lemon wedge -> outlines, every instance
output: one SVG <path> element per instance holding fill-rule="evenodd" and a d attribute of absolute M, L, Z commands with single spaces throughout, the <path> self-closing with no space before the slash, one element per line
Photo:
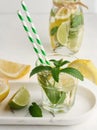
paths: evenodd
<path fill-rule="evenodd" d="M 95 83 L 97 86 L 97 69 L 94 64 L 93 64 L 91 60 L 79 59 L 78 59 L 74 61 L 69 64 L 69 67 L 73 67 L 77 69 L 82 73 L 84 77 Z"/>
<path fill-rule="evenodd" d="M 0 77 L 10 79 L 15 79 L 20 78 L 27 74 L 28 73 L 30 69 L 30 65 L 27 65 L 18 63 L 5 60 L 0 59 Z"/>
<path fill-rule="evenodd" d="M 7 80 L 3 79 L 0 79 L 0 102 L 1 102 L 6 98 L 9 93 L 10 88 L 9 87 Z"/>

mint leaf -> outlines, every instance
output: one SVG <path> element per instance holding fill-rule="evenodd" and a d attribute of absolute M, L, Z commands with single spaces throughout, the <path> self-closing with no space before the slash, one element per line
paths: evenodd
<path fill-rule="evenodd" d="M 56 104 L 57 104 L 61 96 L 61 91 L 59 91 L 54 87 L 50 86 L 46 87 L 43 88 L 47 96 L 51 103 Z M 51 89 L 49 88 L 51 87 Z"/>
<path fill-rule="evenodd" d="M 37 73 L 47 70 L 51 70 L 52 68 L 49 66 L 43 66 L 42 65 L 35 67 L 32 71 L 31 70 L 30 77 Z"/>
<path fill-rule="evenodd" d="M 75 38 L 78 36 L 79 30 L 79 29 L 75 30 L 70 30 L 69 33 L 69 38 L 72 38 L 70 39 Z M 73 29 L 73 28 L 72 27 L 72 29 Z"/>
<path fill-rule="evenodd" d="M 66 60 L 64 62 L 63 59 L 57 60 L 51 59 L 53 60 L 49 60 L 53 62 L 53 63 L 56 67 L 60 67 L 68 63 L 70 63 L 70 62 Z"/>
<path fill-rule="evenodd" d="M 79 15 L 75 15 L 75 16 L 71 18 L 71 28 L 73 28 L 78 27 L 78 26 L 83 24 L 84 23 L 83 20 L 83 15 L 81 14 Z"/>
<path fill-rule="evenodd" d="M 59 80 L 59 72 L 60 72 L 59 68 L 52 68 L 52 72 L 51 70 L 52 74 L 52 75 L 55 81 L 58 82 Z"/>
<path fill-rule="evenodd" d="M 50 14 L 51 16 L 55 16 L 55 14 L 52 8 Z"/>
<path fill-rule="evenodd" d="M 51 35 L 53 35 L 57 32 L 58 28 L 58 26 L 57 26 L 53 28 L 52 28 L 50 32 Z"/>
<path fill-rule="evenodd" d="M 39 108 L 39 104 L 38 106 L 34 101 L 31 106 L 29 108 L 29 114 L 30 112 L 31 116 L 36 117 L 42 117 L 42 111 L 40 107 Z"/>
<path fill-rule="evenodd" d="M 80 73 L 81 72 L 76 69 L 71 67 L 68 67 L 64 69 L 60 69 L 62 70 L 60 71 L 71 75 L 83 81 L 84 80 L 83 75 Z"/>
<path fill-rule="evenodd" d="M 66 64 L 70 63 L 71 62 L 66 60 L 64 61 L 59 65 L 62 66 Z"/>
<path fill-rule="evenodd" d="M 66 97 L 66 93 L 65 92 L 61 92 L 61 95 L 59 101 L 56 103 L 59 104 L 63 103 Z"/>

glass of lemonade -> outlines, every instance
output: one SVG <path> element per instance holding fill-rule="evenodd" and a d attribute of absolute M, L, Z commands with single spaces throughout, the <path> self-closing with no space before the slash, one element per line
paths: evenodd
<path fill-rule="evenodd" d="M 72 107 L 75 101 L 75 98 L 78 85 L 78 79 L 69 74 L 65 73 L 60 73 L 59 76 L 59 80 L 57 83 L 54 79 L 52 75 L 51 71 L 45 70 L 40 72 L 37 75 L 39 83 L 42 89 L 42 102 L 43 108 L 54 113 L 61 111 L 68 112 Z M 58 60 L 62 59 L 71 61 L 72 57 L 66 57 L 58 55 L 54 55 L 56 56 L 50 56 L 49 60 L 50 59 L 54 59 Z M 64 64 L 66 65 L 62 66 L 63 68 L 68 66 L 68 64 Z M 51 61 L 51 66 L 53 66 L 53 64 Z M 54 75 L 57 72 L 53 72 Z"/>
<path fill-rule="evenodd" d="M 76 2 L 79 0 L 52 0 L 53 2 L 53 6 L 50 13 L 49 25 L 49 29 L 50 37 L 51 44 L 53 51 L 63 54 L 73 54 L 79 51 L 82 41 L 83 37 L 84 27 L 84 21 L 82 9 L 80 5 L 75 3 Z"/>

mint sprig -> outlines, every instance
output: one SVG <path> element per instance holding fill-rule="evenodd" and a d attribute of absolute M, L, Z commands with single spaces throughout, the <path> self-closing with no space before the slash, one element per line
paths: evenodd
<path fill-rule="evenodd" d="M 81 72 L 76 69 L 71 67 L 63 67 L 64 65 L 70 63 L 69 61 L 61 59 L 59 60 L 57 60 L 53 59 L 49 61 L 53 62 L 54 67 L 53 65 L 52 67 L 50 66 L 45 66 L 41 65 L 36 67 L 31 71 L 30 76 L 30 77 L 37 73 L 44 71 L 49 71 L 52 75 L 53 79 L 57 82 L 59 81 L 59 77 L 60 73 L 66 73 L 71 75 L 81 80 L 82 82 L 84 80 L 83 75 L 80 73 Z"/>
<path fill-rule="evenodd" d="M 38 106 L 34 101 L 31 106 L 29 108 L 29 114 L 30 112 L 31 116 L 36 117 L 42 117 L 42 111 L 40 107 L 39 108 L 39 104 Z"/>

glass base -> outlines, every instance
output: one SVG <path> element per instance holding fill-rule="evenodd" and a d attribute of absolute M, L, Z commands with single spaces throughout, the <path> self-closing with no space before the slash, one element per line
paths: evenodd
<path fill-rule="evenodd" d="M 79 51 L 73 51 L 69 49 L 64 46 L 60 47 L 58 47 L 54 50 L 53 51 L 53 52 L 64 55 L 68 56 L 69 55 L 73 55 Z"/>
<path fill-rule="evenodd" d="M 43 103 L 43 107 L 44 109 L 53 113 L 63 112 L 66 113 L 73 107 L 71 106 L 65 106 L 64 104 L 62 105 L 57 105 L 59 106 L 54 105 L 52 106 L 45 103 Z"/>

